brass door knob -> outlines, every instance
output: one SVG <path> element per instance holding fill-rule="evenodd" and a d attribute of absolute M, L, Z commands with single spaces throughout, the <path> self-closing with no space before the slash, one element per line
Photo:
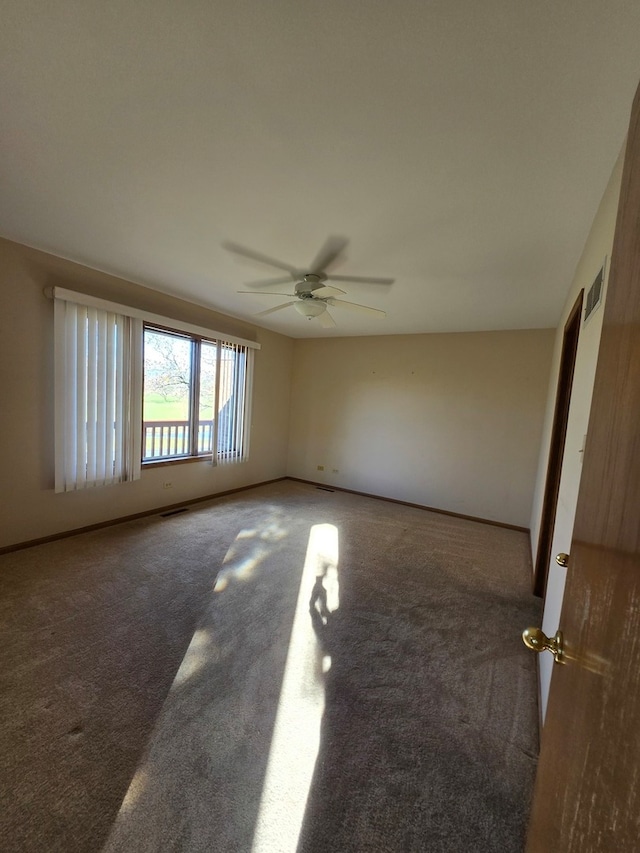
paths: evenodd
<path fill-rule="evenodd" d="M 529 627 L 524 630 L 522 636 L 523 641 L 528 648 L 538 653 L 548 650 L 554 655 L 554 659 L 557 663 L 562 662 L 563 650 L 563 637 L 561 632 L 558 630 L 553 638 L 547 637 L 541 629 L 536 627 Z"/>
<path fill-rule="evenodd" d="M 569 554 L 561 552 L 557 555 L 555 559 L 557 564 L 565 569 L 568 565 L 569 559 Z"/>

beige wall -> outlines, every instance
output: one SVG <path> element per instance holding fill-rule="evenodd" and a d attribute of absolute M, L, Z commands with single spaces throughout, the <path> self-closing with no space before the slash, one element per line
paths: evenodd
<path fill-rule="evenodd" d="M 1 421 L 0 464 L 5 480 L 3 511 L 0 520 L 0 547 L 289 474 L 295 476 L 506 523 L 528 526 L 553 340 L 552 330 L 294 340 L 67 261 L 0 239 L 0 291 L 2 416 Z M 44 286 L 63 286 L 260 342 L 263 347 L 256 357 L 251 458 L 243 465 L 213 468 L 206 462 L 143 470 L 141 481 L 57 495 L 53 492 L 53 426 L 52 303 L 43 294 Z M 173 484 L 169 491 L 161 487 L 168 478 Z"/>
<path fill-rule="evenodd" d="M 288 474 L 297 477 L 525 527 L 529 524 L 554 334 L 553 330 L 299 340 L 295 342 Z"/>
<path fill-rule="evenodd" d="M 606 296 L 606 278 L 603 302 L 587 323 L 581 325 L 576 360 L 552 546 L 542 629 L 548 634 L 554 635 L 559 626 L 566 572 L 555 564 L 554 556 L 558 553 L 570 551 L 581 474 L 582 456 L 581 452 L 588 425 Z M 564 328 L 569 314 L 581 289 L 587 293 L 605 258 L 610 259 L 614 233 L 623 162 L 622 152 L 613 171 L 595 218 L 566 298 L 555 338 L 554 351 L 531 523 L 532 552 L 535 560 L 537 550 L 544 490 Z M 554 661 L 550 655 L 541 655 L 539 660 L 541 685 L 542 713 L 544 717 Z"/>
<path fill-rule="evenodd" d="M 293 343 L 290 339 L 137 285 L 0 239 L 0 383 L 1 393 L 0 437 L 0 470 L 2 474 L 2 511 L 0 515 L 0 547 L 281 476 L 285 476 L 290 402 L 290 379 Z M 42 288 L 53 285 L 66 287 L 184 321 L 260 342 L 262 349 L 256 354 L 250 461 L 245 463 L 214 468 L 205 461 L 144 470 L 140 481 L 56 495 L 53 490 L 53 302 L 44 296 Z M 162 483 L 171 479 L 172 489 L 163 489 Z"/>

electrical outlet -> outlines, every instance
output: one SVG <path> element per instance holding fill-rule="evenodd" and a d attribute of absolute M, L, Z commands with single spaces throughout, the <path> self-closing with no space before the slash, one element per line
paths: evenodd
<path fill-rule="evenodd" d="M 164 481 L 162 485 L 163 489 L 171 489 L 172 487 L 172 482 L 170 481 Z"/>
<path fill-rule="evenodd" d="M 317 465 L 317 470 L 320 471 L 324 471 L 324 465 Z"/>
<path fill-rule="evenodd" d="M 335 468 L 333 468 L 332 471 L 332 473 L 336 474 L 339 473 L 339 469 Z"/>

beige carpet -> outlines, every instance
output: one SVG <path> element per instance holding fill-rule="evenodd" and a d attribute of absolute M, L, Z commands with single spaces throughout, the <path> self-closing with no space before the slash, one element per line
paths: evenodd
<path fill-rule="evenodd" d="M 202 504 L 170 518 L 153 517 L 0 557 L 1 756 L 0 834 L 6 851 L 174 851 L 501 851 L 521 851 L 537 752 L 535 662 L 519 640 L 521 629 L 540 620 L 540 603 L 530 595 L 528 546 L 525 534 L 291 482 L 282 482 Z"/>

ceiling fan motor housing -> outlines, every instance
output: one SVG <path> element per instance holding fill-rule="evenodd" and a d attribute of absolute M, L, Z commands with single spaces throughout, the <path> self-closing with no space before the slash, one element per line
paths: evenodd
<path fill-rule="evenodd" d="M 314 290 L 323 286 L 323 282 L 327 279 L 325 275 L 309 273 L 302 276 L 301 280 L 296 283 L 295 288 L 296 294 L 303 297 L 312 294 Z"/>

